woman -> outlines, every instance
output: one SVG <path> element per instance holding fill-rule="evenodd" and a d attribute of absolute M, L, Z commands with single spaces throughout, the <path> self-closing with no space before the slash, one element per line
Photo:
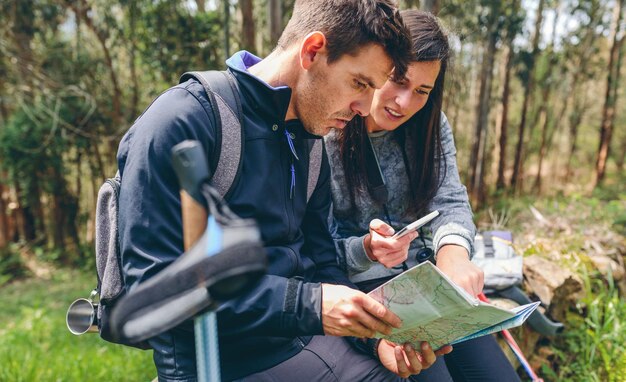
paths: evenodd
<path fill-rule="evenodd" d="M 450 125 L 441 111 L 445 76 L 449 58 L 448 38 L 435 17 L 428 13 L 412 10 L 402 11 L 402 16 L 411 32 L 415 58 L 402 82 L 389 81 L 375 93 L 369 117 L 355 117 L 343 131 L 335 131 L 326 138 L 326 146 L 332 168 L 333 220 L 331 224 L 339 254 L 339 260 L 353 281 L 364 291 L 369 291 L 402 271 L 418 263 L 417 256 L 428 255 L 427 248 L 434 247 L 433 259 L 438 267 L 455 282 L 475 297 L 483 289 L 483 273 L 470 260 L 475 229 L 465 187 L 461 184 L 456 163 L 456 151 Z M 453 346 L 454 350 L 445 356 L 445 368 L 441 360 L 414 379 L 421 380 L 488 381 L 518 381 L 518 376 L 491 335 Z M 395 230 L 434 210 L 441 212 L 429 225 L 433 234 L 432 240 L 415 232 L 398 239 L 391 238 Z M 376 160 L 381 171 L 376 170 Z"/>

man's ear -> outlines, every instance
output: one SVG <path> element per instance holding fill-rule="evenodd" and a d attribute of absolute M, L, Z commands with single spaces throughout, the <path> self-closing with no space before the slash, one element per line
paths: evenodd
<path fill-rule="evenodd" d="M 325 35 L 321 32 L 317 31 L 309 34 L 305 37 L 301 45 L 300 54 L 300 62 L 303 69 L 308 70 L 314 62 L 319 61 L 321 57 L 325 56 L 327 52 L 326 45 L 327 43 Z"/>

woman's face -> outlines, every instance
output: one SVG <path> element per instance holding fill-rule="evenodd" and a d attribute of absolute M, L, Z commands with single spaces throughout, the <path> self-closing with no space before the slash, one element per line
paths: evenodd
<path fill-rule="evenodd" d="M 409 66 L 404 80 L 400 82 L 395 82 L 388 80 L 382 88 L 376 90 L 370 111 L 370 115 L 366 119 L 366 125 L 369 132 L 385 130 L 389 131 L 394 130 L 404 123 L 422 108 L 426 103 L 430 93 L 434 86 L 440 70 L 440 61 L 430 61 L 426 62 L 414 62 Z"/>

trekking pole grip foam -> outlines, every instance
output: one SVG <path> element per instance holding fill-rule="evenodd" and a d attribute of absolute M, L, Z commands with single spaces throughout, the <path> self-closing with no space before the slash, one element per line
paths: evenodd
<path fill-rule="evenodd" d="M 210 174 L 207 160 L 200 142 L 193 140 L 186 140 L 172 147 L 172 164 L 179 181 L 181 198 L 181 205 L 183 228 L 183 237 L 185 250 L 189 249 L 200 237 L 206 228 L 208 215 L 208 210 L 201 192 L 201 185 L 209 180 Z"/>

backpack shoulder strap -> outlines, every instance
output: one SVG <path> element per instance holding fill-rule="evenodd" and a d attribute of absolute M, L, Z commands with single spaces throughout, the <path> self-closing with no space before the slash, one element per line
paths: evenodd
<path fill-rule="evenodd" d="M 227 198 L 233 186 L 237 181 L 240 173 L 245 142 L 243 121 L 244 121 L 241 103 L 236 82 L 231 74 L 227 71 L 206 71 L 202 72 L 187 72 L 181 77 L 180 82 L 193 78 L 200 82 L 205 89 L 213 112 L 217 135 L 216 147 L 220 150 L 212 155 L 210 162 L 212 173 L 211 183 L 217 190 L 222 197 Z"/>
<path fill-rule="evenodd" d="M 321 168 L 322 157 L 323 153 L 323 139 L 310 139 L 309 142 L 310 149 L 309 156 L 309 168 L 307 186 L 307 204 L 311 197 L 316 187 L 318 180 Z"/>
<path fill-rule="evenodd" d="M 193 78 L 199 81 L 206 90 L 213 112 L 215 125 L 218 133 L 220 152 L 215 154 L 211 161 L 212 176 L 211 183 L 223 197 L 227 198 L 233 186 L 237 181 L 241 171 L 243 153 L 245 148 L 244 121 L 241 103 L 236 82 L 231 73 L 227 71 L 205 71 L 203 72 L 187 72 L 181 77 L 180 82 Z M 309 143 L 309 170 L 307 186 L 307 204 L 317 185 L 320 172 L 323 152 L 323 139 L 311 139 Z"/>

